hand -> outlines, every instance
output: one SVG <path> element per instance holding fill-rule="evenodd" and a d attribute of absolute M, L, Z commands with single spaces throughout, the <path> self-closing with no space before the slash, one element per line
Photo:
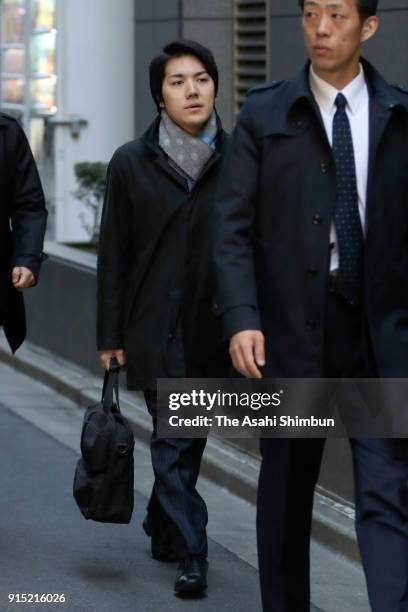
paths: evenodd
<path fill-rule="evenodd" d="M 102 369 L 109 370 L 110 365 L 110 361 L 112 358 L 116 358 L 120 367 L 124 366 L 126 362 L 126 358 L 124 350 L 120 349 L 114 349 L 110 350 L 105 350 L 100 352 L 100 362 Z"/>
<path fill-rule="evenodd" d="M 29 288 L 35 285 L 35 278 L 32 272 L 28 268 L 24 267 L 14 267 L 12 271 L 12 283 L 14 288 L 20 290 L 24 289 Z"/>
<path fill-rule="evenodd" d="M 240 373 L 247 378 L 262 378 L 262 374 L 257 366 L 265 366 L 264 337 L 261 331 L 254 330 L 245 330 L 232 336 L 230 340 L 229 352 L 231 357 L 234 368 Z"/>

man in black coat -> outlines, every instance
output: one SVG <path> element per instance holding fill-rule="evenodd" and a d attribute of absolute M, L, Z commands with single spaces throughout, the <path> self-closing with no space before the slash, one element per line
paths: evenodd
<path fill-rule="evenodd" d="M 3 328 L 12 351 L 15 352 L 23 342 L 26 334 L 26 323 L 22 291 L 35 285 L 38 280 L 41 264 L 44 257 L 42 252 L 47 216 L 43 192 L 36 166 L 27 140 L 21 127 L 15 119 L 0 112 L 0 179 L 1 195 L 0 218 L 0 324 Z"/>
<path fill-rule="evenodd" d="M 303 11 L 303 31 L 310 60 L 294 79 L 255 88 L 250 94 L 239 118 L 226 161 L 217 207 L 216 265 L 217 269 L 217 307 L 223 321 L 225 337 L 230 339 L 230 353 L 235 369 L 245 377 L 320 378 L 408 377 L 408 93 L 387 84 L 371 65 L 360 58 L 361 45 L 377 31 L 376 0 L 306 0 L 300 3 Z M 270 612 L 306 612 L 309 608 L 309 544 L 314 486 L 317 482 L 324 440 L 264 439 L 261 443 L 262 461 L 259 484 L 257 524 L 260 576 L 264 610 Z M 408 454 L 406 441 L 367 439 L 351 439 L 356 485 L 356 527 L 373 612 L 408 612 Z"/>
<path fill-rule="evenodd" d="M 109 367 L 110 358 L 116 357 L 123 366 L 126 360 L 128 389 L 143 389 L 148 409 L 153 419 L 151 450 L 155 481 L 144 525 L 145 530 L 152 538 L 152 555 L 155 559 L 180 561 L 175 586 L 176 593 L 200 593 L 206 586 L 207 560 L 207 507 L 195 488 L 205 445 L 205 439 L 162 439 L 157 437 L 157 378 L 224 376 L 228 360 L 221 339 L 221 327 L 211 308 L 214 291 L 212 267 L 211 233 L 214 198 L 227 139 L 214 108 L 218 84 L 217 67 L 209 50 L 194 42 L 178 41 L 166 46 L 162 55 L 153 60 L 150 67 L 150 80 L 152 95 L 160 114 L 142 137 L 119 148 L 110 162 L 102 220 L 98 262 L 98 347 L 103 367 Z"/>

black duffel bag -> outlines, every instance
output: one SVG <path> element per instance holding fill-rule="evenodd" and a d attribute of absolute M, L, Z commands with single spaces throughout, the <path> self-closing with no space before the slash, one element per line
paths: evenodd
<path fill-rule="evenodd" d="M 130 523 L 134 501 L 134 462 L 133 458 L 134 444 L 134 436 L 126 420 L 120 413 L 118 387 L 119 367 L 112 360 L 110 370 L 105 372 L 101 403 L 87 407 L 84 418 L 81 437 L 81 457 L 78 461 L 74 477 L 73 494 L 79 508 L 85 518 L 107 523 Z M 114 403 L 114 391 L 117 399 Z"/>

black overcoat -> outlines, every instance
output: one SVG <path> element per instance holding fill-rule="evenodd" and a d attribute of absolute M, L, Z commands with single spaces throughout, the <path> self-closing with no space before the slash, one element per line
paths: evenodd
<path fill-rule="evenodd" d="M 158 144 L 159 117 L 150 127 L 141 139 L 125 144 L 116 151 L 109 165 L 107 185 L 102 218 L 98 260 L 97 332 L 98 350 L 124 348 L 126 352 L 128 389 L 155 389 L 157 377 L 181 376 L 202 377 L 225 375 L 227 360 L 226 350 L 221 340 L 221 325 L 211 308 L 214 292 L 211 233 L 215 193 L 221 166 L 221 158 L 227 146 L 228 137 L 221 129 L 217 137 L 216 150 L 190 193 L 186 181 L 170 166 L 164 153 Z M 180 359 L 179 341 L 183 344 L 184 360 Z"/>
<path fill-rule="evenodd" d="M 309 62 L 296 78 L 257 89 L 248 97 L 234 132 L 216 206 L 217 223 L 216 228 L 217 308 L 224 321 L 225 337 L 245 329 L 262 329 L 266 339 L 266 360 L 265 375 L 287 377 L 323 377 L 323 332 L 329 261 L 329 239 L 335 199 L 335 176 L 333 156 L 320 115 L 309 86 Z M 366 210 L 365 269 L 365 310 L 380 376 L 408 377 L 408 93 L 402 89 L 388 85 L 369 63 L 363 60 L 370 96 L 370 144 Z"/>
<path fill-rule="evenodd" d="M 22 128 L 15 119 L 0 112 L 0 316 L 0 321 L 3 325 L 6 336 L 13 352 L 20 346 L 25 337 L 26 331 L 24 306 L 22 293 L 13 288 L 11 280 L 11 271 L 14 266 L 23 266 L 29 268 L 38 280 L 41 264 L 44 258 L 43 245 L 47 215 L 43 192 L 34 159 Z"/>

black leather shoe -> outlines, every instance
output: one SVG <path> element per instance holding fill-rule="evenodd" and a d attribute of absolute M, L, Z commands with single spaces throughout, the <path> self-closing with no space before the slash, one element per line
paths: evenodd
<path fill-rule="evenodd" d="M 150 518 L 147 514 L 144 520 L 142 526 L 147 536 L 151 538 L 151 554 L 153 559 L 164 562 L 174 562 L 178 559 L 172 549 L 170 540 L 165 536 L 164 536 L 158 531 L 154 529 Z"/>
<path fill-rule="evenodd" d="M 207 579 L 208 561 L 203 557 L 187 557 L 180 562 L 178 568 L 174 588 L 177 595 L 197 595 L 203 592 L 207 587 Z"/>

